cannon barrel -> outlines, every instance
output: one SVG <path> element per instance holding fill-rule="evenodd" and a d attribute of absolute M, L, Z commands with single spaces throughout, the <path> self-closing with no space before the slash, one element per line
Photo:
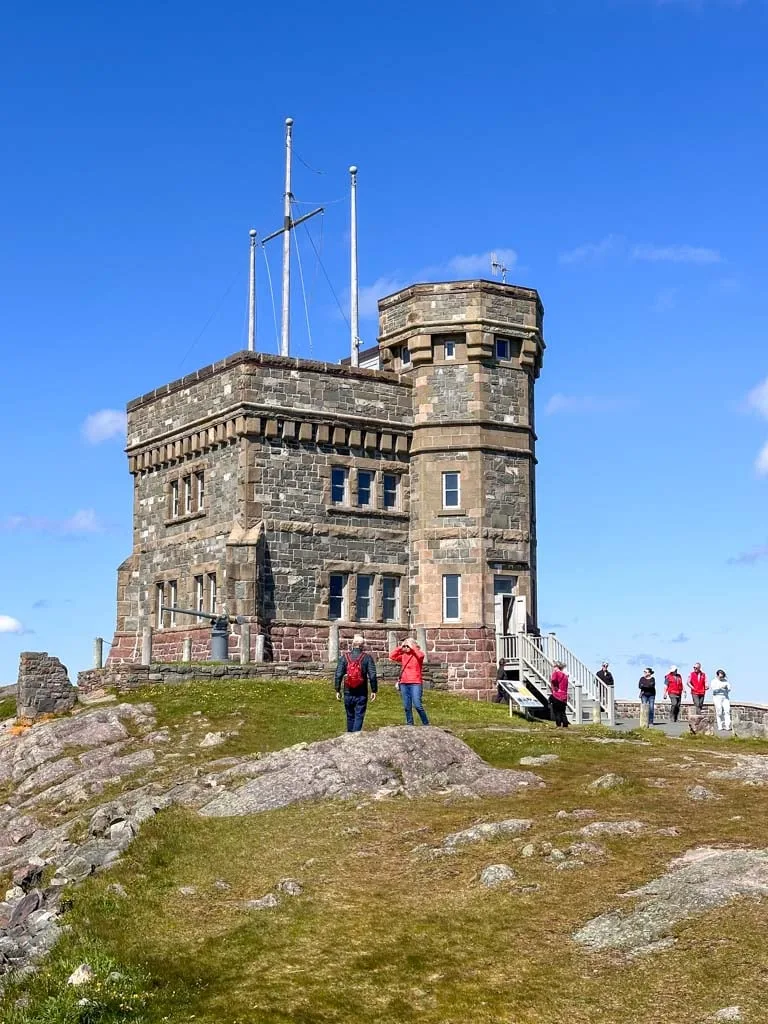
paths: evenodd
<path fill-rule="evenodd" d="M 214 622 L 224 622 L 236 624 L 241 624 L 246 620 L 241 616 L 230 616 L 224 613 L 216 614 L 170 606 L 161 606 L 161 612 L 173 612 L 179 614 L 184 614 L 204 618 Z"/>

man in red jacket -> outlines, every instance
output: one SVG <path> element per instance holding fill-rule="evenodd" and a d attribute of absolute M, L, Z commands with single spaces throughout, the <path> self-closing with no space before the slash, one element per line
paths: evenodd
<path fill-rule="evenodd" d="M 677 666 L 672 666 L 669 672 L 665 677 L 665 683 L 664 698 L 669 697 L 671 704 L 672 721 L 677 722 L 679 717 L 680 709 L 684 686 L 682 677 L 678 670 Z"/>
<path fill-rule="evenodd" d="M 390 660 L 400 663 L 401 669 L 398 686 L 402 700 L 407 724 L 414 726 L 413 708 L 415 708 L 420 718 L 422 725 L 429 725 L 429 720 L 422 703 L 423 685 L 423 663 L 426 656 L 414 639 L 408 638 L 390 654 Z"/>
<path fill-rule="evenodd" d="M 690 675 L 688 683 L 694 705 L 697 711 L 702 712 L 705 696 L 708 686 L 706 674 L 702 671 L 700 663 L 695 663 L 693 670 Z"/>

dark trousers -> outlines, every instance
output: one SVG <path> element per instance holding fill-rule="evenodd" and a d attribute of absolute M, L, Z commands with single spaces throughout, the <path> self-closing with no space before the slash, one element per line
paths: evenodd
<path fill-rule="evenodd" d="M 347 721 L 347 732 L 354 732 L 361 731 L 367 707 L 368 699 L 367 688 L 365 692 L 359 693 L 345 689 L 344 694 L 344 703 Z"/>
<path fill-rule="evenodd" d="M 422 703 L 423 685 L 421 684 L 400 683 L 400 693 L 405 713 L 406 721 L 407 725 L 414 725 L 413 710 L 415 708 L 423 725 L 429 725 L 429 720 Z"/>
<path fill-rule="evenodd" d="M 567 728 L 569 724 L 566 713 L 567 703 L 550 696 L 551 716 L 557 727 L 563 727 Z"/>
<path fill-rule="evenodd" d="M 699 712 L 703 711 L 703 707 L 705 696 L 705 694 L 699 694 L 693 693 L 692 698 L 695 709 Z"/>
<path fill-rule="evenodd" d="M 673 722 L 677 722 L 679 717 L 682 697 L 678 694 L 669 694 L 671 705 L 671 716 Z"/>

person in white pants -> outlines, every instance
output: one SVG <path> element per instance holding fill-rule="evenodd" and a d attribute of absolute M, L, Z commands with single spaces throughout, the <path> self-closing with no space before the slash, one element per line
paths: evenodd
<path fill-rule="evenodd" d="M 731 731 L 730 694 L 730 684 L 724 670 L 718 669 L 712 686 L 712 690 L 716 719 L 716 728 L 721 731 Z"/>

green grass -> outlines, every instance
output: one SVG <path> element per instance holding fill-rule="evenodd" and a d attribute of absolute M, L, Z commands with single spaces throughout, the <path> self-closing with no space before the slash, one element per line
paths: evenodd
<path fill-rule="evenodd" d="M 0 721 L 15 717 L 16 713 L 16 700 L 12 697 L 8 697 L 6 698 L 0 699 Z"/>
<path fill-rule="evenodd" d="M 74 890 L 69 933 L 37 974 L 26 982 L 28 1006 L 13 1009 L 22 988 L 12 986 L 0 1008 L 0 1018 L 12 1024 L 230 1024 L 417 1024 L 554 1024 L 696 1024 L 721 1006 L 739 1003 L 748 1021 L 762 1021 L 766 994 L 764 943 L 768 905 L 745 901 L 680 928 L 678 946 L 647 960 L 624 963 L 616 954 L 589 955 L 570 943 L 570 936 L 584 921 L 623 902 L 617 897 L 659 874 L 670 859 L 697 844 L 722 843 L 767 847 L 766 797 L 760 789 L 703 777 L 704 770 L 684 757 L 710 762 L 709 750 L 765 750 L 756 742 L 733 745 L 694 737 L 676 740 L 645 732 L 651 746 L 594 744 L 587 737 L 606 733 L 598 727 L 566 732 L 535 724 L 529 732 L 499 731 L 498 727 L 529 728 L 502 708 L 429 692 L 425 700 L 434 723 L 449 726 L 493 765 L 516 768 L 521 755 L 556 752 L 561 760 L 536 769 L 548 788 L 511 797 L 479 801 L 436 798 L 311 803 L 244 818 L 206 819 L 176 808 L 149 822 L 117 867 Z M 329 688 L 314 684 L 244 682 L 155 688 L 130 697 L 156 703 L 160 723 L 179 735 L 194 729 L 193 736 L 240 720 L 239 734 L 209 756 L 263 750 L 338 734 L 344 717 Z M 567 846 L 579 824 L 555 819 L 556 810 L 592 806 L 604 817 L 636 817 L 655 827 L 677 825 L 682 835 L 608 839 L 609 859 L 579 871 L 562 873 L 541 858 L 520 858 L 520 846 L 530 838 Z M 525 840 L 500 839 L 464 848 L 457 856 L 431 860 L 411 854 L 417 844 L 437 844 L 444 835 L 480 820 L 530 816 L 537 824 Z M 79 1017 L 64 981 L 79 961 L 92 962 L 103 986 L 110 971 L 126 978 L 110 1003 Z M 476 878 L 484 865 L 503 861 L 513 865 L 522 884 L 537 883 L 538 892 L 481 890 Z M 241 901 L 261 897 L 283 877 L 298 877 L 306 892 L 270 911 L 244 912 Z M 365 721 L 371 727 L 401 721 L 398 695 L 386 687 Z M 718 803 L 693 803 L 684 795 L 687 785 L 702 781 L 724 796 Z M 616 790 L 587 794 L 586 784 L 610 770 L 628 780 Z M 108 891 L 114 881 L 126 886 L 127 900 Z M 665 790 L 647 785 L 656 776 L 670 780 Z M 181 896 L 179 886 L 195 886 L 195 895 Z M 195 724 L 199 709 L 209 724 Z"/>

